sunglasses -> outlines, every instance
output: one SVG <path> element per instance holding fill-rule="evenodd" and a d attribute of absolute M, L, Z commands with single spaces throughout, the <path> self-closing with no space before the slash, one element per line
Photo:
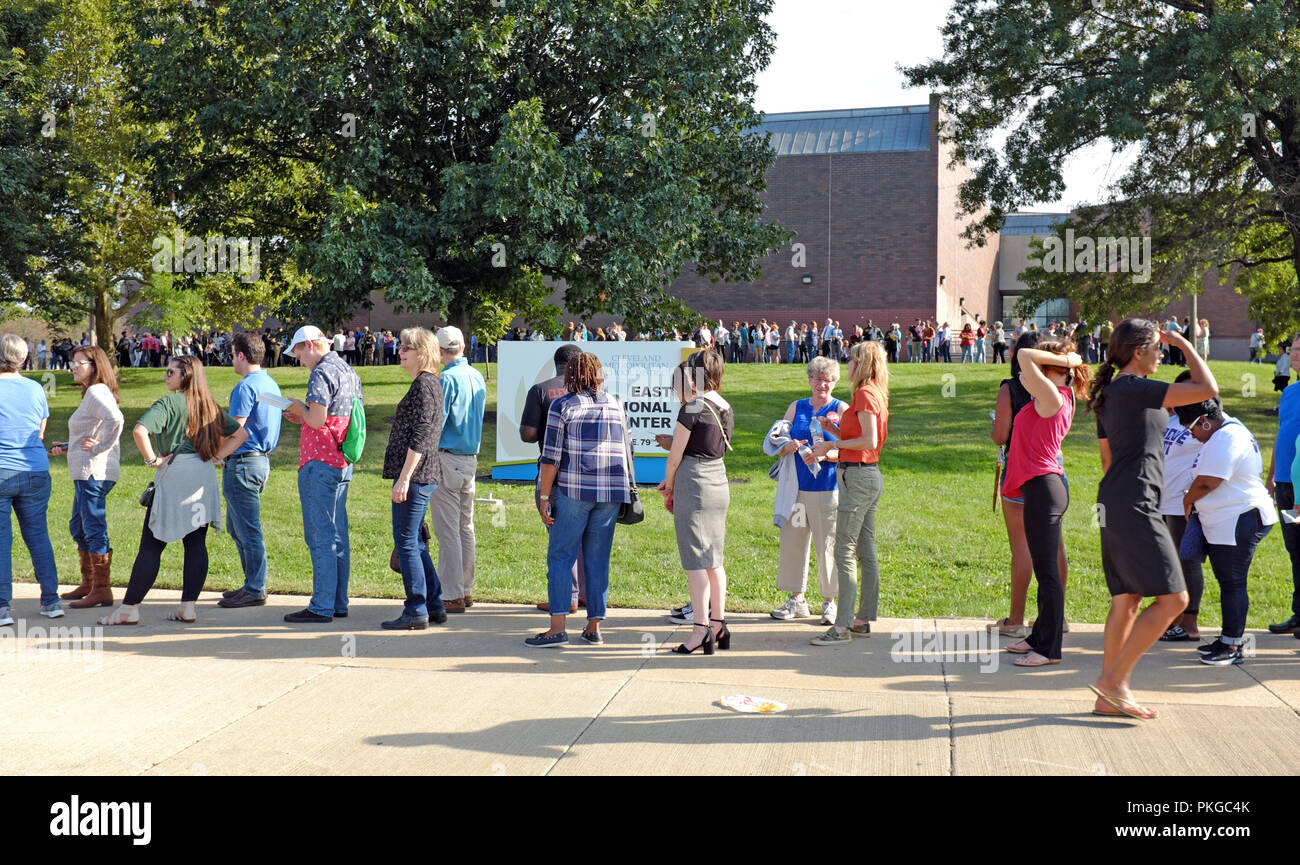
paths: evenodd
<path fill-rule="evenodd" d="M 180 374 L 181 370 L 173 368 L 168 368 L 165 374 L 165 377 L 170 377 L 175 374 Z"/>

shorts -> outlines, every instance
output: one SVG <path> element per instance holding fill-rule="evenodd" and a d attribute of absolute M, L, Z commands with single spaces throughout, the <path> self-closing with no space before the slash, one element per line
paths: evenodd
<path fill-rule="evenodd" d="M 1068 476 L 1064 473 L 1063 459 L 1059 453 L 1056 460 L 1062 467 L 1061 475 L 1067 494 L 1069 491 Z M 1024 501 L 1023 496 L 1019 497 L 1011 497 L 1003 495 L 1002 497 L 1004 501 L 1023 505 Z M 999 489 L 1001 489 L 1006 480 L 1006 465 L 1003 464 L 999 480 Z"/>

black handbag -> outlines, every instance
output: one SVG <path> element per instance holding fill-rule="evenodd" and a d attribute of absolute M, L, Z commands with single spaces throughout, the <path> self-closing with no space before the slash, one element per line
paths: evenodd
<path fill-rule="evenodd" d="M 634 525 L 644 520 L 644 508 L 640 499 L 635 476 L 634 461 L 630 434 L 625 439 L 630 500 L 621 505 L 616 522 L 625 525 Z"/>
<path fill-rule="evenodd" d="M 141 506 L 147 508 L 151 506 L 153 502 L 155 493 L 155 483 L 150 481 L 142 493 L 139 500 Z"/>

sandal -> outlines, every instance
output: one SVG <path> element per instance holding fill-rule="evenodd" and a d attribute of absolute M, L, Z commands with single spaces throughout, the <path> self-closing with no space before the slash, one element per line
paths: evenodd
<path fill-rule="evenodd" d="M 139 621 L 138 614 L 136 619 L 132 620 L 123 617 L 130 614 L 123 609 L 124 605 L 120 605 L 114 612 L 97 620 L 97 624 L 103 626 L 126 625 L 138 625 Z"/>
<path fill-rule="evenodd" d="M 1055 665 L 1061 664 L 1061 659 L 1050 659 L 1036 652 L 1031 652 L 1023 655 L 1014 661 L 1014 665 L 1020 667 L 1037 667 Z"/>
<path fill-rule="evenodd" d="M 1088 685 L 1089 689 L 1099 697 L 1103 702 L 1127 716 L 1139 720 L 1153 720 L 1159 717 L 1158 711 L 1141 706 L 1137 703 L 1114 696 L 1106 694 L 1094 685 Z"/>
<path fill-rule="evenodd" d="M 192 605 L 182 604 L 166 616 L 166 620 L 170 621 L 186 623 L 194 623 L 197 619 L 192 615 L 189 617 L 185 617 L 186 607 Z"/>
<path fill-rule="evenodd" d="M 1031 649 L 1025 640 L 1020 640 L 1019 642 L 1010 644 L 1004 648 L 1006 652 L 1018 655 L 1025 655 L 1034 650 Z"/>
<path fill-rule="evenodd" d="M 996 629 L 999 635 L 1006 637 L 1025 638 L 1032 632 L 1032 628 L 1028 625 L 1024 624 L 1018 625 L 1009 625 L 1009 618 L 998 619 L 989 629 Z"/>
<path fill-rule="evenodd" d="M 1158 640 L 1162 641 L 1177 642 L 1192 641 L 1200 638 L 1191 636 L 1182 626 L 1173 626 L 1167 630 Z"/>

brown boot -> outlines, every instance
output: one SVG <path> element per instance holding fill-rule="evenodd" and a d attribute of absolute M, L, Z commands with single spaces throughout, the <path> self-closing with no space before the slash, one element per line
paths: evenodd
<path fill-rule="evenodd" d="M 62 599 L 69 600 L 82 599 L 92 591 L 92 584 L 90 560 L 90 552 L 85 550 L 79 550 L 81 575 L 81 582 L 78 587 L 61 595 Z"/>
<path fill-rule="evenodd" d="M 105 554 L 90 554 L 93 588 L 87 596 L 70 604 L 69 607 L 78 609 L 99 606 L 112 606 L 114 601 L 111 589 L 111 579 L 110 574 L 111 568 L 112 550 Z"/>

